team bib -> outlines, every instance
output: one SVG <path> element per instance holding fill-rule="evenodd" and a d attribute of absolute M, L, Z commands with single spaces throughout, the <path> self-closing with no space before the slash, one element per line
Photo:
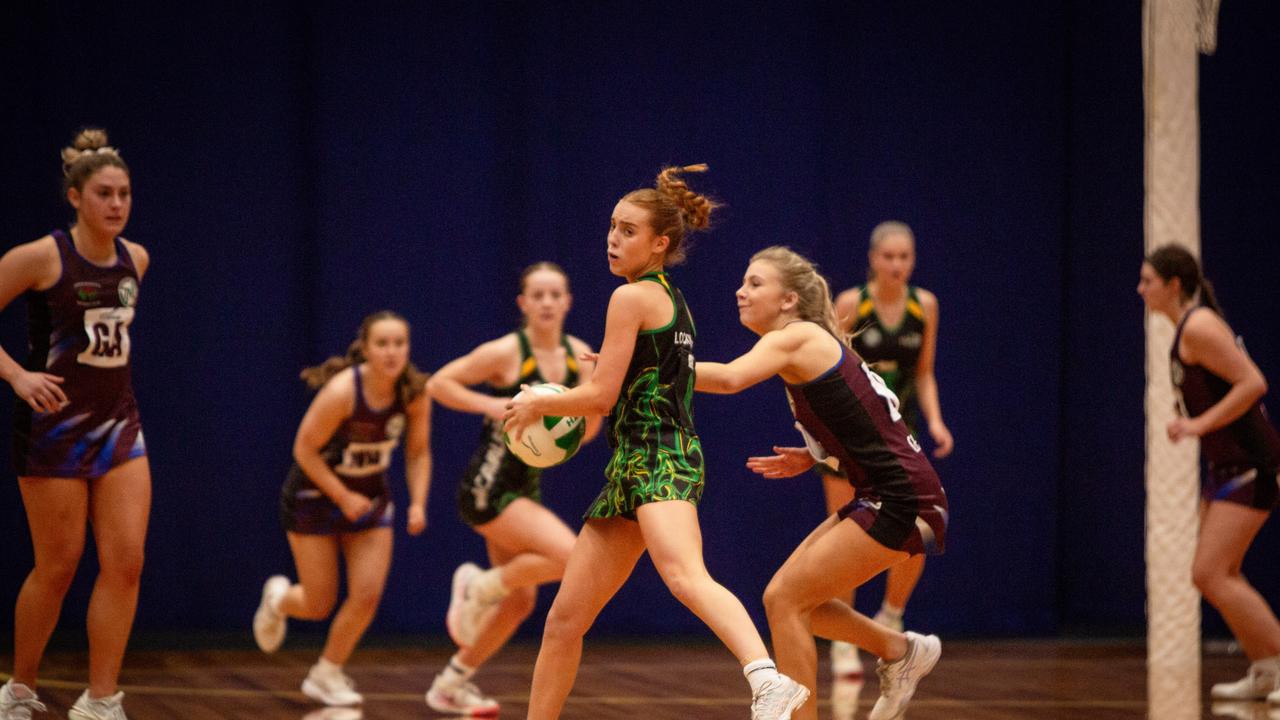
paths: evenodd
<path fill-rule="evenodd" d="M 390 465 L 392 454 L 397 444 L 396 438 L 380 442 L 362 443 L 356 442 L 348 443 L 343 451 L 341 464 L 334 468 L 335 472 L 351 477 L 360 477 L 377 474 L 386 470 Z"/>
<path fill-rule="evenodd" d="M 86 349 L 77 356 L 78 362 L 84 365 L 102 368 L 117 368 L 127 365 L 130 351 L 129 326 L 134 318 L 135 312 L 134 307 L 101 307 L 84 310 L 84 326 L 88 342 Z"/>

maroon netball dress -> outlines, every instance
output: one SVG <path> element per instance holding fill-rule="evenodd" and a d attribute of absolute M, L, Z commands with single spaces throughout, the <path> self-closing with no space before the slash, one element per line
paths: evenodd
<path fill-rule="evenodd" d="M 15 419 L 13 462 L 18 476 L 33 477 L 97 478 L 130 459 L 146 456 L 145 444 L 131 382 L 129 328 L 134 318 L 139 292 L 139 275 L 124 241 L 114 239 L 117 261 L 111 266 L 96 265 L 79 254 L 69 234 L 56 229 L 52 233 L 59 255 L 62 271 L 56 283 L 47 290 L 26 292 L 30 350 L 24 366 L 27 370 L 52 374 L 64 378 L 61 387 L 69 402 L 61 409 L 48 413 L 37 411 L 19 398 Z"/>
<path fill-rule="evenodd" d="M 872 372 L 853 350 L 841 343 L 842 356 L 835 366 L 816 379 L 802 384 L 786 384 L 788 397 L 799 426 L 812 453 L 820 459 L 827 456 L 836 457 L 856 491 L 856 498 L 837 512 L 840 518 L 853 520 L 881 545 L 913 554 L 940 554 L 944 551 L 948 514 L 947 499 L 939 478 L 905 424 L 898 408 L 898 401 L 879 376 Z"/>
<path fill-rule="evenodd" d="M 1280 434 L 1269 420 L 1264 404 L 1259 399 L 1243 415 L 1227 425 L 1201 437 L 1201 450 L 1208 467 L 1202 486 L 1204 500 L 1227 501 L 1258 509 L 1269 510 L 1277 506 L 1277 474 L 1280 470 Z M 1188 319 L 1198 308 L 1191 308 L 1178 325 L 1171 351 L 1171 378 L 1175 387 L 1179 413 L 1186 417 L 1196 417 L 1220 401 L 1231 388 L 1231 384 L 1202 366 L 1182 363 L 1178 351 L 1181 335 Z"/>
<path fill-rule="evenodd" d="M 348 520 L 333 501 L 318 488 L 296 462 L 291 467 L 280 496 L 280 510 L 282 525 L 286 531 L 304 534 L 332 535 L 362 531 L 377 527 L 389 527 L 395 517 L 386 473 L 393 453 L 405 429 L 407 412 L 398 394 L 393 402 L 385 408 L 370 408 L 364 399 L 360 369 L 357 365 L 352 367 L 355 397 L 352 413 L 335 431 L 320 452 L 321 457 L 347 488 L 368 497 L 372 502 L 370 510 L 361 518 Z"/>

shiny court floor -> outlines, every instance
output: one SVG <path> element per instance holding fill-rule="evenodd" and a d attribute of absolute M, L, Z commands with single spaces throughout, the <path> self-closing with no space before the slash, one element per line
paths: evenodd
<path fill-rule="evenodd" d="M 367 700 L 361 710 L 322 709 L 299 692 L 299 685 L 317 651 L 288 649 L 269 657 L 244 647 L 212 649 L 174 645 L 131 650 L 121 679 L 130 720 L 284 720 L 374 720 L 436 717 L 423 702 L 423 693 L 450 653 L 449 648 L 404 646 L 361 649 L 347 668 Z M 1146 718 L 1144 646 L 1140 644 L 1037 641 L 997 642 L 953 641 L 945 643 L 942 662 L 920 687 L 907 715 L 913 720 L 1009 720 L 1013 719 L 1110 720 Z M 749 690 L 732 658 L 721 647 L 707 644 L 589 642 L 578 681 L 564 714 L 565 720 L 604 720 L 618 718 L 725 720 L 748 719 Z M 501 718 L 524 718 L 536 645 L 517 645 L 509 648 L 483 669 L 475 682 L 502 703 Z M 51 652 L 45 662 L 39 694 L 52 711 L 43 718 L 62 718 L 84 686 L 85 655 L 81 652 Z M 832 683 L 823 665 L 819 705 L 821 718 L 865 718 L 878 693 L 874 672 L 869 672 L 865 683 Z M 1202 717 L 1280 720 L 1280 712 L 1260 704 L 1214 705 L 1205 700 Z M 1246 662 L 1240 657 L 1208 656 L 1205 660 L 1203 686 L 1242 675 Z M 0 654 L 0 668 L 11 668 L 11 657 Z"/>

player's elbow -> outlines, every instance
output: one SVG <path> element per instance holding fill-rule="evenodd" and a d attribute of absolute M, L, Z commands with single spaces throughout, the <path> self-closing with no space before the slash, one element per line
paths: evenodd
<path fill-rule="evenodd" d="M 445 381 L 438 374 L 434 374 L 426 380 L 425 389 L 427 394 L 433 398 L 438 398 L 440 392 Z"/>

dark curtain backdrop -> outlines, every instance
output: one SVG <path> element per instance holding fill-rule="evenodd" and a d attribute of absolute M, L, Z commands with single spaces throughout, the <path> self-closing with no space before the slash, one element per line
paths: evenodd
<path fill-rule="evenodd" d="M 571 274 L 575 302 L 567 328 L 597 346 L 612 278 L 602 255 L 613 203 L 669 163 L 709 162 L 712 172 L 691 182 L 726 203 L 675 275 L 697 318 L 699 358 L 726 359 L 749 348 L 754 336 L 738 325 L 732 295 L 752 251 L 785 243 L 816 259 L 839 290 L 864 279 L 869 229 L 888 217 L 908 221 L 919 237 L 916 281 L 941 299 L 938 373 L 944 414 L 958 442 L 955 455 L 937 464 L 952 502 L 947 555 L 931 560 L 910 609 L 910 625 L 952 635 L 1139 634 L 1143 621 L 1143 325 L 1135 284 L 1142 255 L 1143 135 L 1140 2 L 792 3 L 770 6 L 597 3 L 147 4 L 124 7 L 39 2 L 0 10 L 4 248 L 34 239 L 71 218 L 60 196 L 59 150 L 81 124 L 105 126 L 131 166 L 136 198 L 127 236 L 149 248 L 154 261 L 141 289 L 133 359 L 156 493 L 137 626 L 140 632 L 245 633 L 265 576 L 294 570 L 275 507 L 294 432 L 309 399 L 297 370 L 345 349 L 364 314 L 393 307 L 413 322 L 415 363 L 430 370 L 515 326 L 518 271 L 533 261 L 556 260 Z M 1232 322 L 1271 381 L 1280 383 L 1280 348 L 1273 282 L 1280 255 L 1270 216 L 1280 199 L 1274 5 L 1226 2 L 1222 10 L 1219 53 L 1201 61 L 1204 259 Z M 736 396 L 699 398 L 695 409 L 708 457 L 708 489 L 700 513 L 709 568 L 763 622 L 760 594 L 773 571 L 823 515 L 817 479 L 766 482 L 744 471 L 745 456 L 798 440 L 777 379 Z M 455 485 L 479 434 L 479 419 L 437 407 L 433 420 L 435 472 L 426 535 L 410 539 L 399 523 L 393 570 L 373 633 L 441 634 L 452 568 L 483 556 L 482 542 L 456 518 Z M 599 634 L 710 634 L 670 597 L 647 560 L 598 621 Z M 32 556 L 7 439 L 0 453 L 0 608 L 11 608 Z M 607 449 L 600 440 L 545 477 L 546 503 L 573 525 L 601 485 Z M 1280 579 L 1268 559 L 1280 540 L 1269 525 L 1245 569 L 1274 602 Z M 90 550 L 63 612 L 63 632 L 81 628 L 94 566 Z M 25 303 L 18 299 L 0 314 L 0 343 L 19 358 L 25 351 Z M 0 434 L 10 437 L 12 393 L 4 389 Z M 880 592 L 866 590 L 858 604 L 874 609 Z M 404 504 L 403 472 L 397 462 L 394 491 Z"/>

